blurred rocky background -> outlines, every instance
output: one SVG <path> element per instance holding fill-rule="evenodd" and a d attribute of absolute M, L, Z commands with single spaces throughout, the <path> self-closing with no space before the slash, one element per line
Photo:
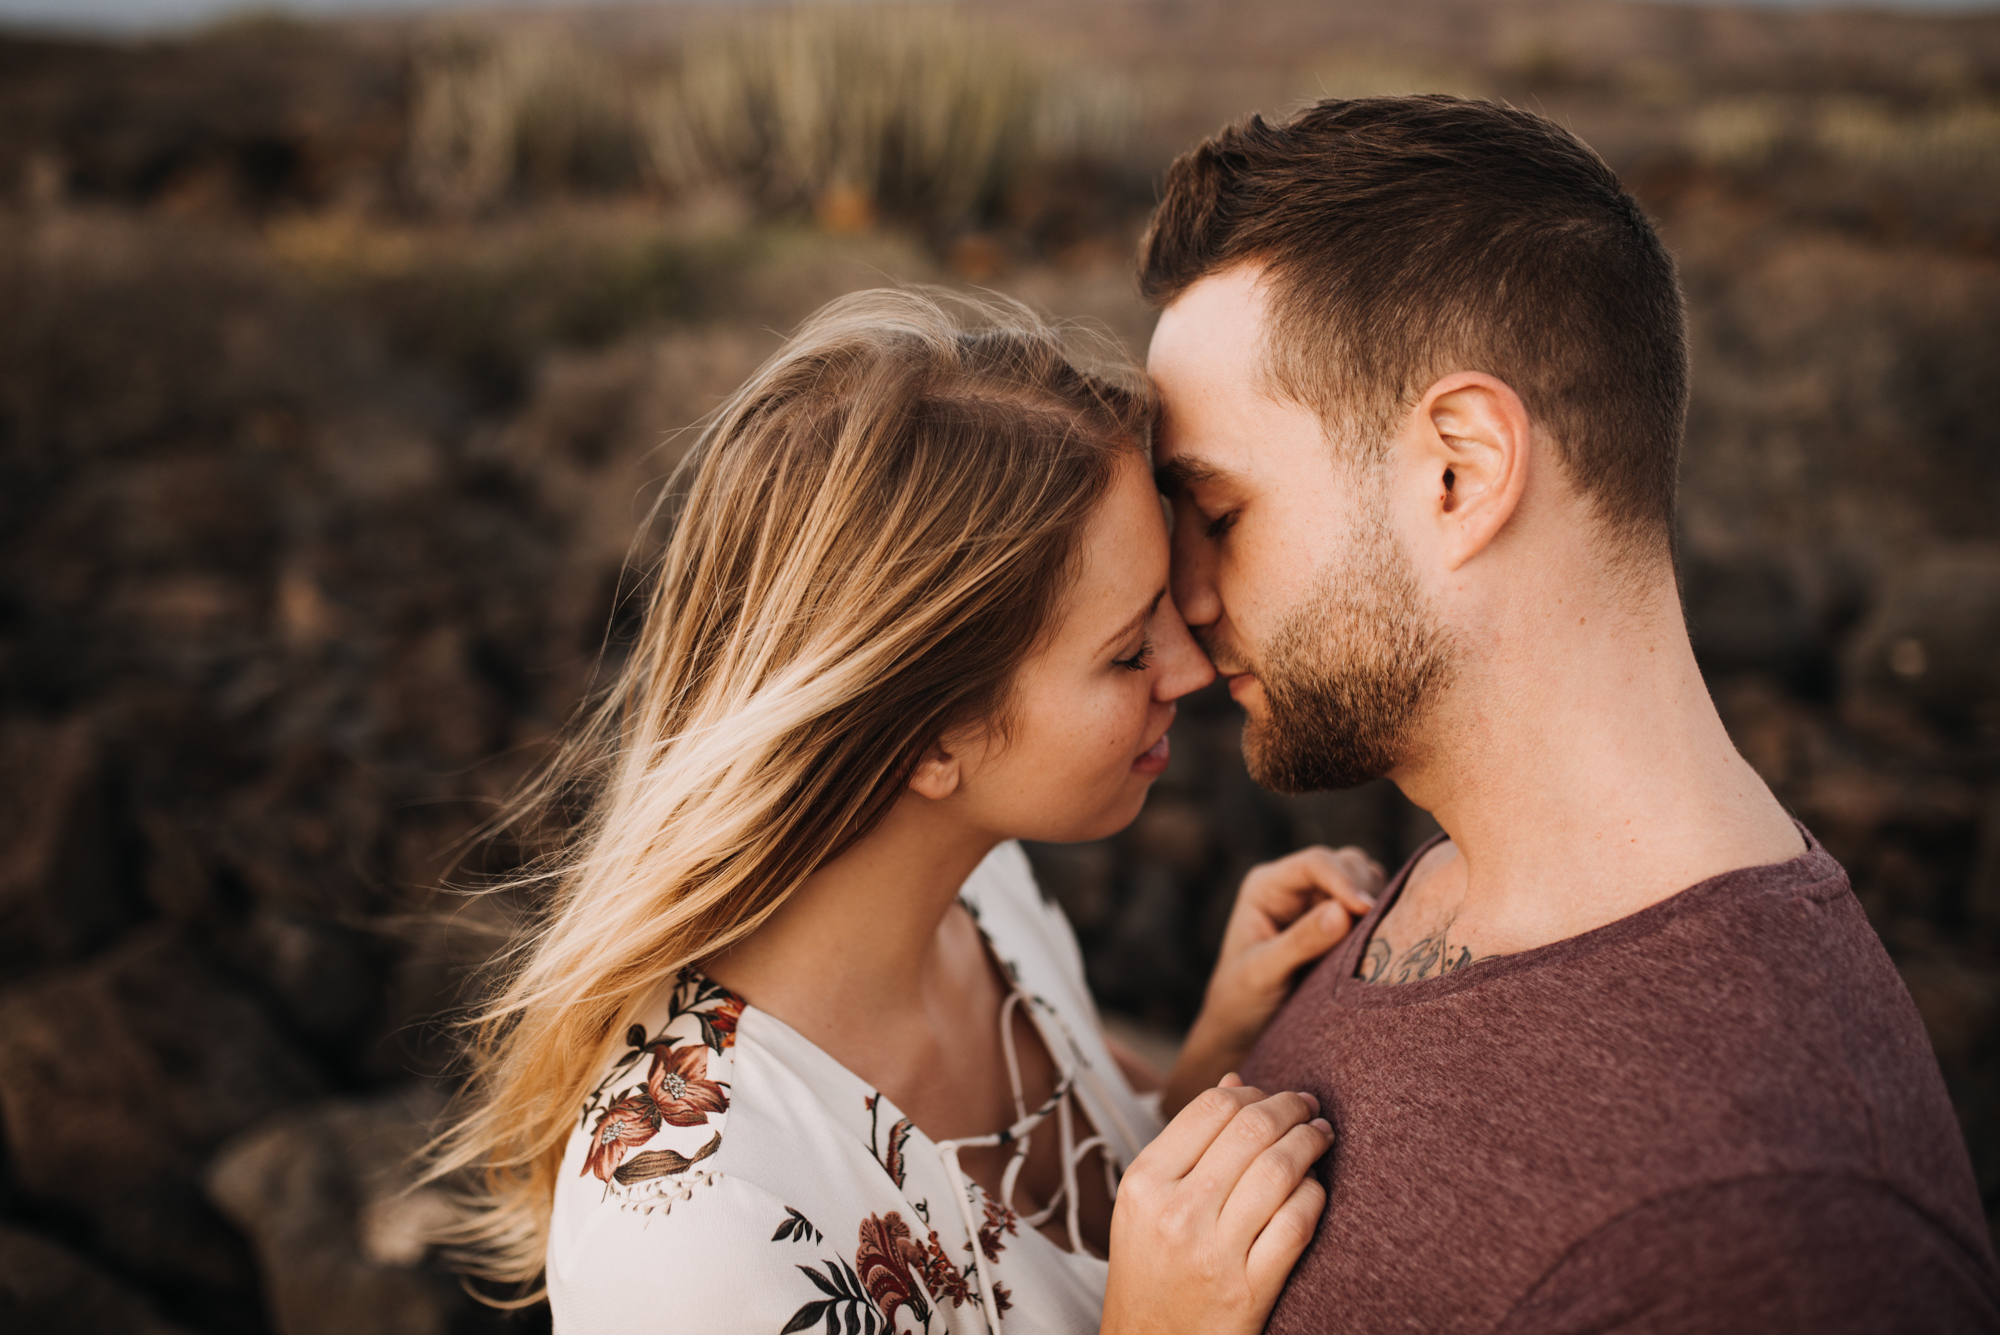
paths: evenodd
<path fill-rule="evenodd" d="M 1235 6 L 1220 0 L 1026 1 L 907 9 L 636 7 L 308 24 L 269 12 L 170 37 L 112 43 L 0 32 L 0 1114 L 0 1325 L 9 1330 L 279 1332 L 534 1330 L 546 1315 L 481 1309 L 427 1255 L 444 1197 L 406 1191 L 405 1159 L 450 1085 L 449 1014 L 518 906 L 450 891 L 518 855 L 473 837 L 622 647 L 647 504 L 702 417 L 808 311 L 839 292 L 901 279 L 988 286 L 1105 327 L 1137 353 L 1150 330 L 1129 269 L 1157 176 L 1173 152 L 1232 116 L 1327 95 L 1435 90 L 1491 95 L 1556 116 L 1601 149 L 1654 211 L 1683 263 L 1696 347 L 1683 540 L 1687 605 L 1709 679 L 1743 751 L 1846 865 L 1930 1025 L 1990 1206 L 2000 1210 L 2000 523 L 2000 16 L 1768 11 L 1578 0 Z M 1034 852 L 1084 940 L 1094 985 L 1128 1030 L 1166 1045 L 1192 1014 L 1236 878 L 1251 863 L 1309 841 L 1359 844 L 1393 865 L 1432 828 L 1388 786 L 1283 801 L 1246 780 L 1226 696 L 1184 709 L 1172 768 L 1137 824 L 1110 842 Z"/>

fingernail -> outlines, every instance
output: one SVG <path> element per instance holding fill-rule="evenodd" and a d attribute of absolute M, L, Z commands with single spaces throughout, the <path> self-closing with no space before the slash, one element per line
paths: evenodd
<path fill-rule="evenodd" d="M 1317 1113 L 1321 1106 L 1319 1100 L 1313 1095 L 1308 1092 L 1303 1091 L 1299 1091 L 1300 1095 L 1309 1105 L 1313 1112 Z"/>
<path fill-rule="evenodd" d="M 1315 1118 L 1310 1123 L 1310 1125 L 1327 1135 L 1331 1136 L 1333 1128 L 1327 1120 L 1323 1118 Z"/>
<path fill-rule="evenodd" d="M 1360 897 L 1368 906 L 1372 908 L 1376 906 L 1378 902 L 1377 897 L 1366 892 L 1358 892 Z"/>

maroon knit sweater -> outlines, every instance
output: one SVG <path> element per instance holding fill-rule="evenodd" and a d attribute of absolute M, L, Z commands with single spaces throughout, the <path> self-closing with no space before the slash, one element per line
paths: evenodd
<path fill-rule="evenodd" d="M 1368 938 L 1407 880 L 1407 866 L 1370 916 L 1308 976 L 1246 1064 L 1244 1079 L 1263 1088 L 1313 1091 L 1337 1130 L 1327 1163 L 1328 1209 L 1269 1322 L 1269 1332 L 1779 1332 L 2000 1331 L 2000 1279 L 1965 1149 L 1919 1016 L 1836 862 L 1808 833 L 1808 851 L 1789 862 L 1722 874 L 1608 926 L 1539 949 L 1479 961 L 1448 975 L 1397 985 L 1368 985 L 1354 976 Z"/>

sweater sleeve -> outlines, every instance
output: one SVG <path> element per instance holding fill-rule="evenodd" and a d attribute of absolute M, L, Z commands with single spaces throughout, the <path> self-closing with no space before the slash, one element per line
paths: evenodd
<path fill-rule="evenodd" d="M 1583 1331 L 1655 1335 L 1775 1335 L 1785 1332 L 1843 1335 L 1882 1332 L 2000 1332 L 2000 1293 L 1985 1240 L 1958 1238 L 1894 1191 L 1876 1183 L 1840 1175 L 1776 1174 L 1714 1184 L 1656 1199 L 1609 1222 L 1571 1249 L 1497 1328 L 1496 1335 L 1580 1335 Z"/>

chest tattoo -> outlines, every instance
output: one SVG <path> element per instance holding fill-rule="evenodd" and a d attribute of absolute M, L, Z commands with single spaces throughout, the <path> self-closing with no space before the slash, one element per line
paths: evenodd
<path fill-rule="evenodd" d="M 1368 983 L 1399 984 L 1454 972 L 1474 962 L 1475 956 L 1468 946 L 1452 943 L 1447 939 L 1451 924 L 1447 923 L 1399 953 L 1388 938 L 1378 929 L 1366 950 L 1360 971 L 1361 978 Z"/>

